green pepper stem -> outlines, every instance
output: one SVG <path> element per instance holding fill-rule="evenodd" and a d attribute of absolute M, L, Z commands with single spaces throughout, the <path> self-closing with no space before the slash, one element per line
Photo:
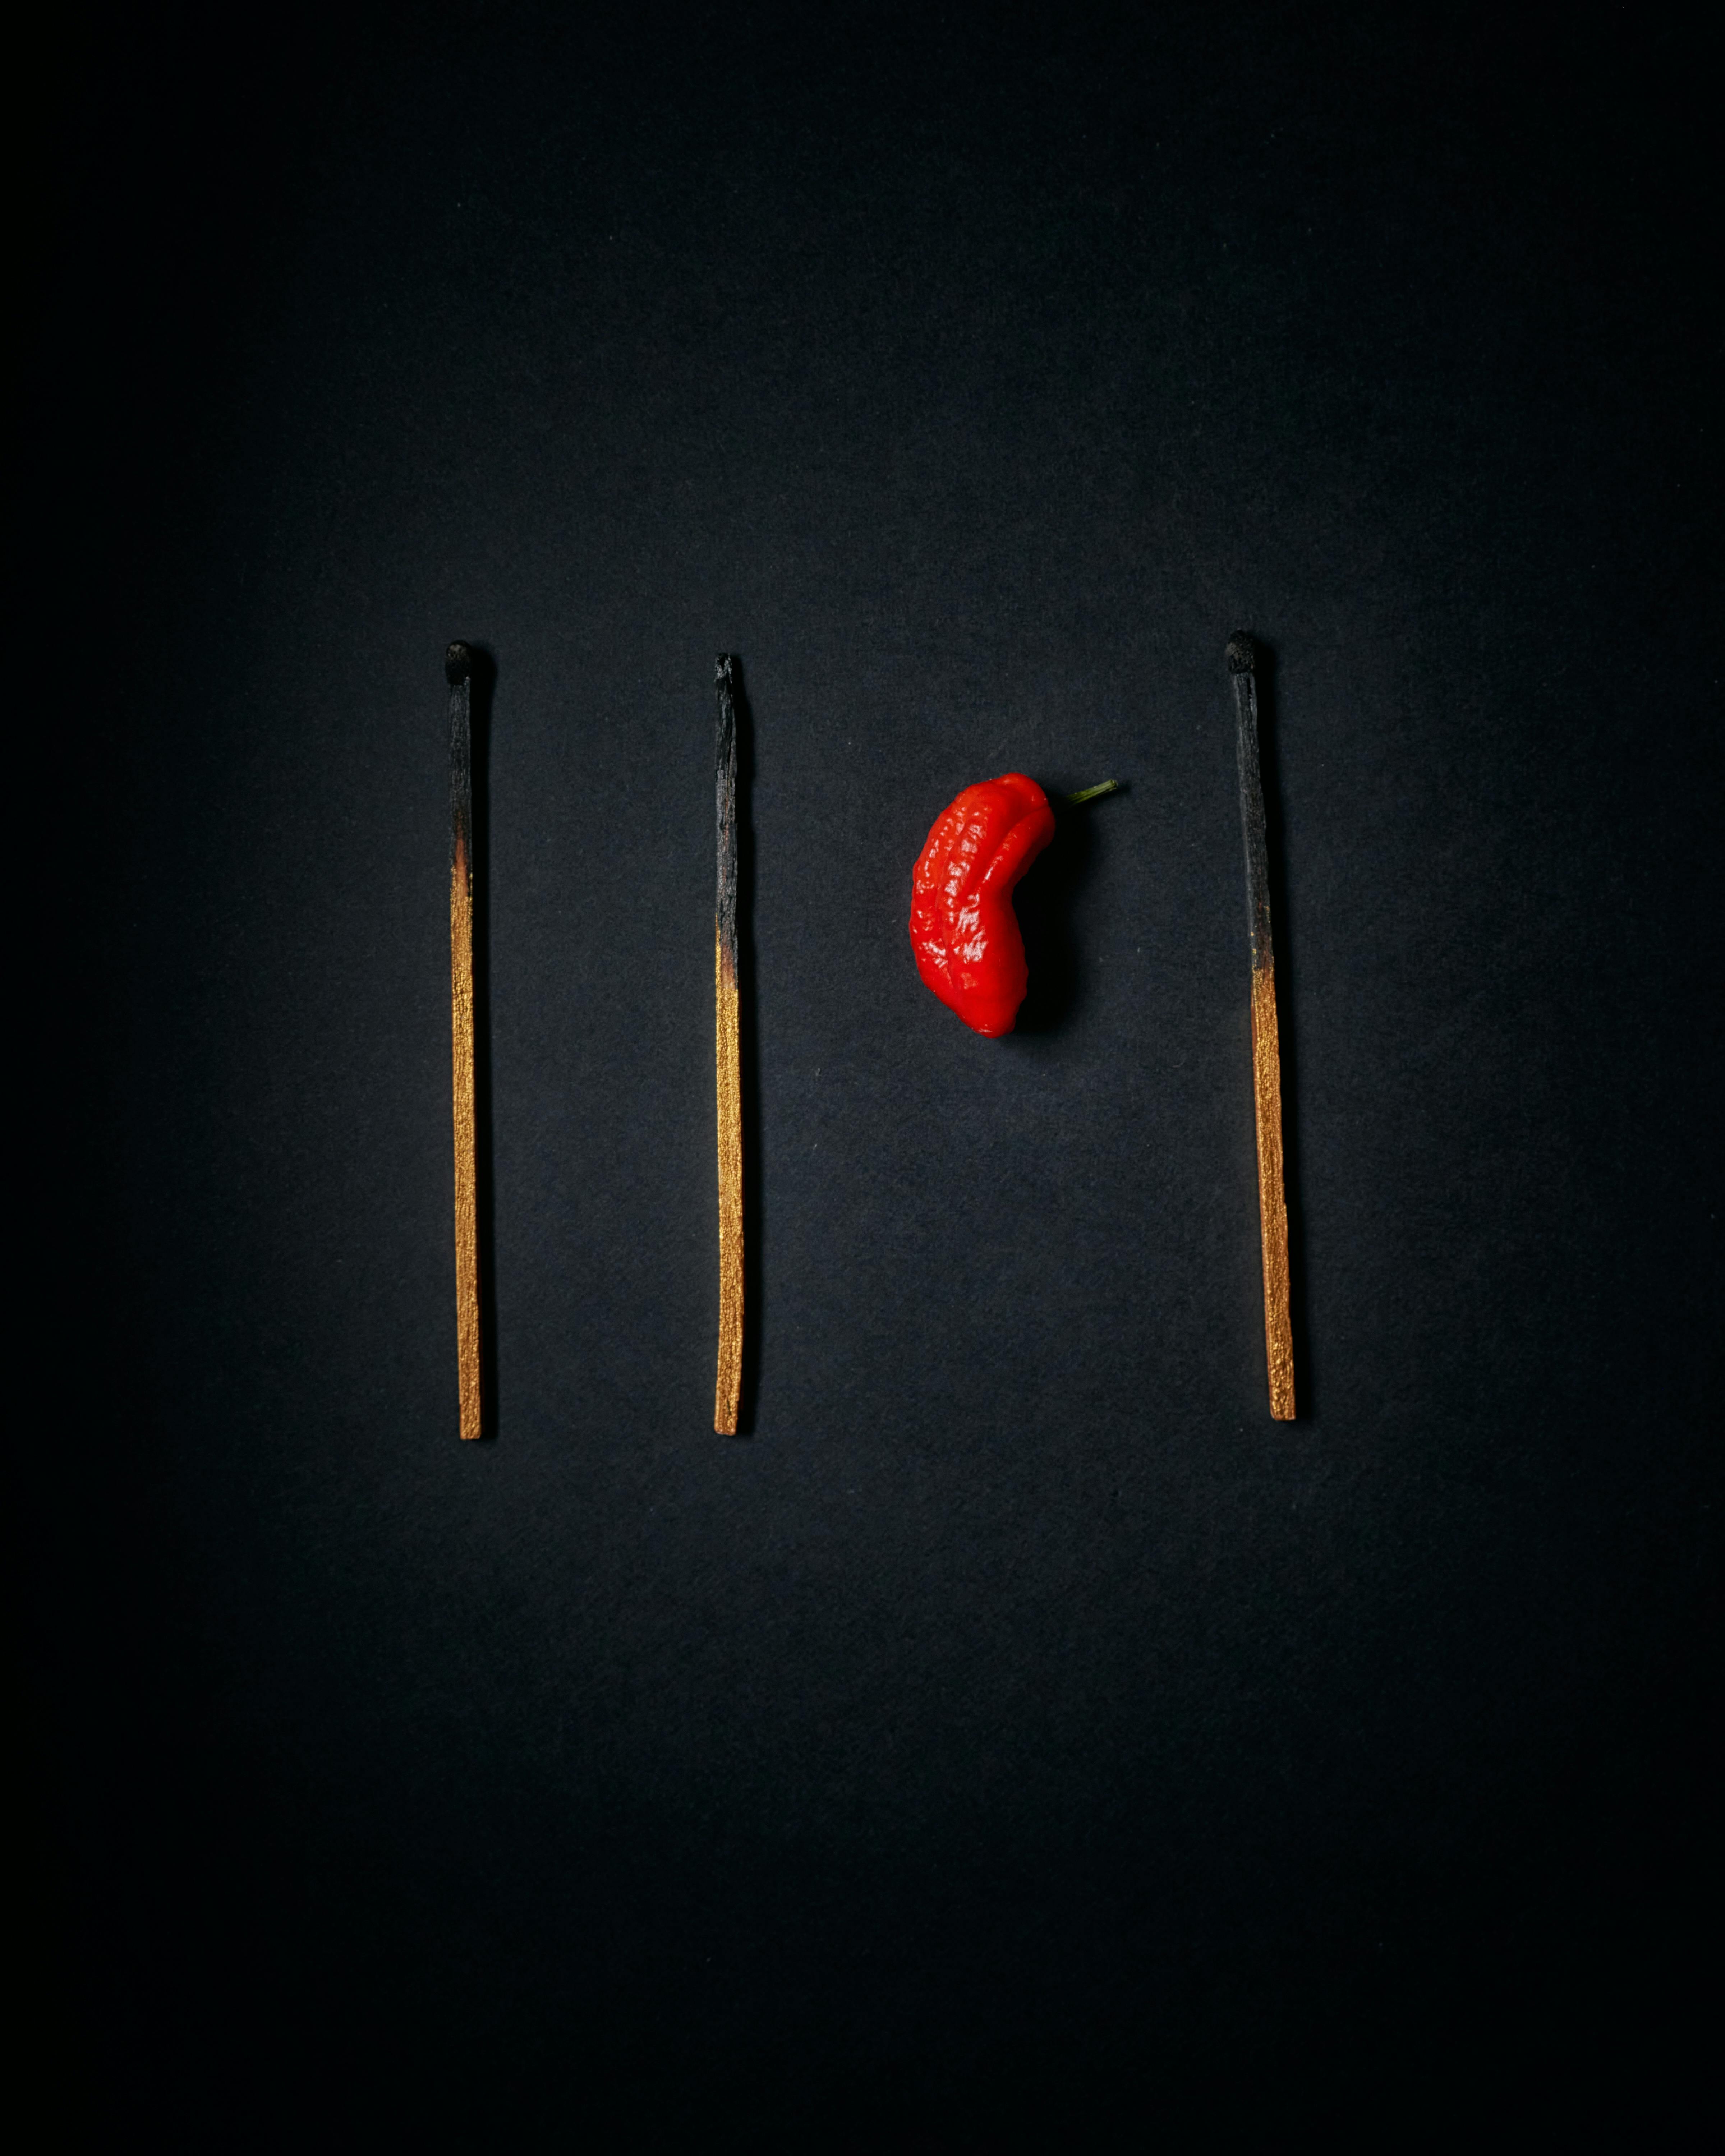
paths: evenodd
<path fill-rule="evenodd" d="M 1099 797 L 1121 789 L 1119 782 L 1111 779 L 1078 792 L 1064 795 L 1060 798 L 1067 805 L 1080 805 Z"/>

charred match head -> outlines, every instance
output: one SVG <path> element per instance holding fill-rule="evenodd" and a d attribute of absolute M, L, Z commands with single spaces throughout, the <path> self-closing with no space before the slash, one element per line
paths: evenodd
<path fill-rule="evenodd" d="M 1273 963 L 1265 814 L 1260 775 L 1255 641 L 1245 631 L 1236 631 L 1228 641 L 1225 654 L 1233 689 L 1237 724 L 1236 739 L 1240 799 L 1245 860 L 1247 898 L 1253 969 L 1260 970 Z"/>
<path fill-rule="evenodd" d="M 736 697 L 737 664 L 733 654 L 719 654 L 716 661 L 716 751 L 717 858 L 716 922 L 723 962 L 735 973 L 737 891 L 737 753 Z"/>
<path fill-rule="evenodd" d="M 452 875 L 470 893 L 473 863 L 471 715 L 474 654 L 466 643 L 456 641 L 446 647 L 445 673 L 449 689 L 449 703 L 451 821 L 450 864 Z"/>

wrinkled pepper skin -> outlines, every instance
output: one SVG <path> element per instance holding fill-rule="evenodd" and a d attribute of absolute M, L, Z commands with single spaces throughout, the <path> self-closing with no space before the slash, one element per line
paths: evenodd
<path fill-rule="evenodd" d="M 916 864 L 909 929 L 917 968 L 924 983 L 976 1032 L 991 1039 L 1011 1032 L 1028 987 L 1029 973 L 1021 932 L 1011 902 L 1014 887 L 1055 834 L 1055 817 L 1042 788 L 1024 774 L 1014 773 L 966 788 L 936 821 Z"/>

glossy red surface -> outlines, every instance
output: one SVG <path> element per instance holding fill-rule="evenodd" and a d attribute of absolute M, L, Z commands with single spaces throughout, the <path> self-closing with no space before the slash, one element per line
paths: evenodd
<path fill-rule="evenodd" d="M 1042 788 L 1021 773 L 967 787 L 936 820 L 916 866 L 909 931 L 918 969 L 924 983 L 973 1029 L 990 1038 L 1012 1031 L 1029 978 L 1023 938 L 1012 903 L 1012 890 L 1054 835 L 1055 818 Z"/>

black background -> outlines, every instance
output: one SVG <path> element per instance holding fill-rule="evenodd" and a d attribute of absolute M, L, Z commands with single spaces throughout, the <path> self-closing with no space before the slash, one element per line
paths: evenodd
<path fill-rule="evenodd" d="M 1648 16 L 1260 9 L 469 11 L 74 19 L 36 85 L 13 628 L 22 826 L 49 852 L 15 903 L 40 1097 L 22 1172 L 47 1186 L 15 1425 L 41 2059 L 69 2142 L 153 2133 L 184 2146 L 1096 2148 L 1341 2133 L 1404 2147 L 1619 2115 L 1658 2143 L 1702 2058 L 1717 1440 L 1717 806 L 1707 92 L 1698 54 Z M 498 1425 L 482 1447 L 455 1441 L 442 647 L 465 635 L 495 658 L 485 844 Z M 1018 1035 L 974 1039 L 916 983 L 905 931 L 911 862 L 955 791 L 1004 769 L 1128 788 L 1070 820 L 1021 894 L 1036 986 Z M 747 1439 L 712 1436 L 711 660 L 741 654 L 750 706 L 754 1345 Z M 1265 639 L 1302 1416 L 1266 1415 L 1250 1095 L 1245 924 L 1224 639 L 1238 625 Z"/>

